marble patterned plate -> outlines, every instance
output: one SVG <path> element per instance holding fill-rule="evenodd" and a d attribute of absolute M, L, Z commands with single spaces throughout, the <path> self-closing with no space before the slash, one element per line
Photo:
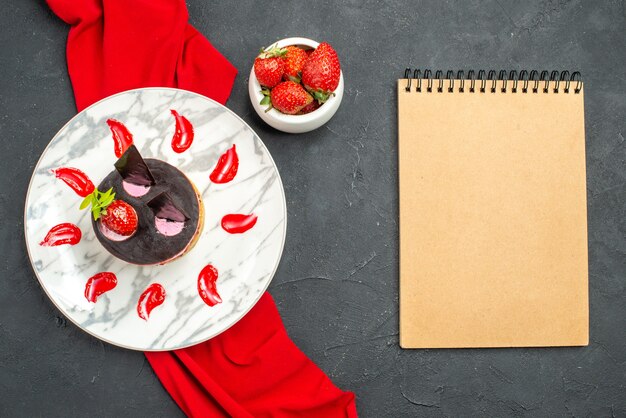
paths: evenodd
<path fill-rule="evenodd" d="M 171 350 L 196 344 L 216 336 L 234 324 L 252 308 L 268 286 L 276 270 L 282 253 L 286 230 L 286 206 L 284 192 L 278 171 L 267 149 L 252 129 L 229 109 L 203 96 L 182 90 L 166 88 L 147 88 L 128 91 L 106 98 L 79 113 L 60 130 L 47 147 L 35 168 L 27 193 L 25 211 L 25 236 L 30 259 L 41 285 L 54 304 L 77 326 L 96 337 L 112 344 L 131 349 L 149 351 Z M 143 156 L 161 159 L 177 167 L 187 175 L 202 194 L 205 210 L 205 224 L 196 246 L 181 258 L 163 266 L 138 266 L 126 263 L 110 255 L 96 239 L 87 210 L 78 210 L 82 199 L 50 171 L 59 167 L 75 167 L 85 172 L 96 185 L 111 171 L 116 160 L 110 130 L 106 123 L 108 117 L 122 121 L 133 134 L 135 144 Z M 234 180 L 225 184 L 213 184 L 208 177 L 219 158 L 234 143 L 239 157 L 239 169 Z M 199 296 L 197 286 L 198 274 L 207 263 L 215 266 L 220 274 L 216 285 L 223 302 L 210 308 Z M 51 227 L 64 222 L 76 223 L 83 235 L 79 244 L 48 247 L 38 245 Z M 178 155 L 170 148 L 175 125 L 170 109 L 174 109 L 189 119 L 194 126 L 195 140 L 187 151 Z M 87 279 L 101 271 L 114 272 L 119 280 L 115 288 L 99 297 L 96 303 L 88 302 L 84 294 Z M 138 316 L 136 306 L 141 293 L 152 283 L 160 283 L 166 290 L 165 302 L 153 310 L 147 321 Z M 253 213 L 259 216 L 256 226 L 242 234 L 229 234 L 220 227 L 221 218 L 227 213 Z"/>

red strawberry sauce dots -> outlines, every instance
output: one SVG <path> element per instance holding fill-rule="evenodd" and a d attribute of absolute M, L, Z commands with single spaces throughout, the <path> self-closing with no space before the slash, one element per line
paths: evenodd
<path fill-rule="evenodd" d="M 126 193 L 139 200 L 149 192 L 155 181 L 149 169 L 134 147 L 133 135 L 123 123 L 114 119 L 108 119 L 107 123 L 110 129 L 114 147 L 114 153 L 119 159 L 115 166 L 124 179 L 121 184 Z M 79 196 L 85 198 L 80 208 L 99 204 L 97 197 L 114 199 L 114 190 L 103 193 L 97 190 L 87 175 L 79 169 L 71 167 L 61 167 L 53 170 L 54 175 L 61 180 Z M 170 196 L 158 196 L 164 203 L 157 206 L 155 214 L 168 213 L 173 220 L 155 215 L 155 225 L 159 233 L 169 237 L 180 233 L 185 224 L 186 215 L 172 204 Z M 239 159 L 235 144 L 220 156 L 209 176 L 210 180 L 217 185 L 231 182 L 238 173 Z M 197 279 L 197 289 L 199 295 L 206 305 L 213 307 L 223 301 L 217 290 L 218 271 L 212 264 L 208 264 L 200 272 Z M 51 228 L 40 243 L 41 246 L 50 247 L 79 244 L 82 236 L 81 230 L 73 223 L 61 223 Z M 170 113 L 174 116 L 175 130 L 171 143 L 172 149 L 179 154 L 191 148 L 194 138 L 194 127 L 187 118 L 172 109 Z M 90 277 L 85 284 L 84 296 L 89 302 L 96 303 L 101 295 L 112 290 L 117 286 L 118 280 L 114 272 L 100 272 Z M 164 303 L 166 296 L 165 288 L 160 283 L 153 283 L 144 290 L 137 302 L 137 315 L 146 322 L 154 309 Z M 226 214 L 221 220 L 222 229 L 230 234 L 242 234 L 254 227 L 258 218 L 256 214 L 234 214 Z M 105 227 L 100 221 L 100 231 L 108 240 L 117 241 L 129 239 L 129 237 L 118 234 Z M 130 147 L 132 152 L 128 153 Z"/>

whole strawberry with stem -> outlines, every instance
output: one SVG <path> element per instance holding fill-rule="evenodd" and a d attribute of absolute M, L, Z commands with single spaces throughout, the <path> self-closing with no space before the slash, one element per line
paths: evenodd
<path fill-rule="evenodd" d="M 270 94 L 271 106 L 268 110 L 272 107 L 283 113 L 292 115 L 297 113 L 313 101 L 313 97 L 299 84 L 292 81 L 284 81 L 272 89 Z"/>
<path fill-rule="evenodd" d="M 115 194 L 112 188 L 105 192 L 101 192 L 96 189 L 89 195 L 85 197 L 80 207 L 81 210 L 91 206 L 91 212 L 95 221 L 99 220 L 106 228 L 119 235 L 128 237 L 134 234 L 138 227 L 138 217 L 134 208 L 129 204 L 122 200 L 115 200 Z"/>
<path fill-rule="evenodd" d="M 272 88 L 281 82 L 285 69 L 285 62 L 284 57 L 287 52 L 287 48 L 272 47 L 266 50 L 261 49 L 260 53 L 255 60 L 254 65 L 254 73 L 261 86 L 268 88 Z"/>
<path fill-rule="evenodd" d="M 302 71 L 302 82 L 305 87 L 320 104 L 325 102 L 336 89 L 339 83 L 341 71 L 339 60 L 336 52 L 329 43 L 323 42 L 311 53 Z"/>
<path fill-rule="evenodd" d="M 300 84 L 301 79 L 302 71 L 307 60 L 308 56 L 306 51 L 296 46 L 291 45 L 286 47 L 287 51 L 285 55 L 285 71 L 283 77 L 284 80 L 290 80 Z"/>

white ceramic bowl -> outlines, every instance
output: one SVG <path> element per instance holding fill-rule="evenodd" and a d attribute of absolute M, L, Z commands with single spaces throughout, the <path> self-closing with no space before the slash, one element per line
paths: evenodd
<path fill-rule="evenodd" d="M 258 115 L 268 124 L 278 130 L 289 133 L 301 133 L 311 131 L 320 127 L 330 120 L 339 107 L 342 99 L 344 88 L 344 84 L 343 73 L 340 74 L 340 80 L 334 96 L 331 96 L 324 104 L 314 111 L 310 113 L 302 115 L 288 115 L 280 112 L 273 108 L 266 112 L 267 106 L 259 104 L 263 98 L 261 91 L 261 87 L 254 73 L 254 66 L 251 71 L 248 84 L 251 103 Z M 283 39 L 273 44 L 279 47 L 285 47 L 291 45 L 299 46 L 305 49 L 310 48 L 317 48 L 319 43 L 310 39 L 297 37 Z"/>

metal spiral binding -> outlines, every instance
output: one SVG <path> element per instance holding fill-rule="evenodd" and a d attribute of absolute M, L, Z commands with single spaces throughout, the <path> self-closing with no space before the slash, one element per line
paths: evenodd
<path fill-rule="evenodd" d="M 501 70 L 497 73 L 493 70 L 478 70 L 480 71 L 469 70 L 466 78 L 464 70 L 455 71 L 447 70 L 444 78 L 443 70 L 436 70 L 434 74 L 428 69 L 422 70 L 416 69 L 411 73 L 411 68 L 406 68 L 404 77 L 407 81 L 405 92 L 411 92 L 413 83 L 415 81 L 415 91 L 422 92 L 422 82 L 426 79 L 426 87 L 425 91 L 429 93 L 433 92 L 442 93 L 446 91 L 450 93 L 455 92 L 455 82 L 459 81 L 456 91 L 461 93 L 465 92 L 465 85 L 468 81 L 470 93 L 495 93 L 497 84 L 501 82 L 500 93 L 549 93 L 550 84 L 553 83 L 552 93 L 570 93 L 570 87 L 574 83 L 573 94 L 581 93 L 582 85 L 581 73 L 577 71 L 572 73 L 568 71 L 545 71 L 530 70 L 512 71 Z M 481 81 L 477 89 L 476 87 L 477 81 Z M 432 88 L 436 81 L 436 88 Z M 447 89 L 444 87 L 447 81 Z M 521 83 L 521 89 L 518 88 Z"/>

